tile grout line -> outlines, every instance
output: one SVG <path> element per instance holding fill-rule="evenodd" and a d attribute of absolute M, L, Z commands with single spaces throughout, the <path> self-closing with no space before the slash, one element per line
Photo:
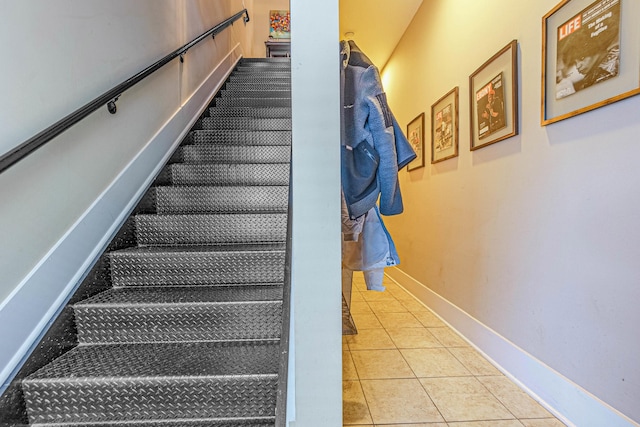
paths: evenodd
<path fill-rule="evenodd" d="M 506 412 L 512 415 L 513 419 L 477 420 L 482 422 L 501 421 L 515 421 L 522 426 L 526 425 L 520 420 L 556 420 L 550 413 L 550 417 L 518 418 L 502 399 L 488 388 L 480 379 L 490 377 L 501 377 L 505 375 L 499 371 L 497 375 L 487 374 L 481 374 L 481 368 L 476 369 L 471 365 L 467 365 L 470 361 L 465 362 L 462 358 L 451 350 L 453 348 L 469 348 L 473 350 L 473 346 L 465 345 L 448 345 L 440 338 L 431 331 L 435 329 L 451 330 L 446 324 L 436 327 L 429 327 L 416 316 L 416 313 L 401 300 L 388 288 L 388 291 L 392 298 L 368 299 L 361 295 L 362 299 L 357 301 L 364 303 L 381 327 L 372 329 L 382 329 L 393 345 L 393 349 L 388 348 L 382 349 L 378 349 L 378 351 L 389 350 L 394 350 L 398 352 L 404 362 L 409 368 L 413 375 L 413 379 L 417 380 L 427 396 L 446 425 L 447 422 L 440 409 L 433 400 L 433 398 L 425 388 L 414 369 L 406 358 L 402 350 L 412 349 L 412 347 L 404 348 L 400 348 L 381 319 L 380 313 L 387 313 L 385 310 L 374 310 L 369 303 L 374 302 L 380 302 L 383 307 L 390 302 L 398 303 L 406 310 L 401 312 L 389 311 L 388 313 L 409 313 L 422 326 L 414 329 L 422 329 L 428 332 L 442 347 L 432 347 L 437 348 L 445 349 L 448 354 L 454 358 L 470 375 L 463 376 L 467 378 L 473 378 L 481 384 L 482 388 L 500 404 Z M 360 389 L 365 399 L 370 418 L 375 426 L 369 402 L 364 392 L 361 375 L 358 371 L 353 354 L 354 351 L 373 351 L 377 349 L 368 349 L 364 348 L 359 350 L 352 349 L 348 341 L 345 340 L 351 361 L 355 370 Z M 382 381 L 396 379 L 409 379 L 405 377 L 399 378 L 379 378 L 369 379 L 372 381 Z M 426 305 L 422 304 L 426 311 L 437 317 Z M 441 377 L 425 377 L 428 378 L 455 378 L 450 376 L 443 376 Z M 414 349 L 431 349 L 431 347 L 417 347 Z M 360 295 L 363 291 L 357 288 L 356 290 Z M 486 360 L 479 354 L 480 360 Z M 405 329 L 400 326 L 396 329 Z M 365 424 L 351 424 L 354 425 L 367 425 Z"/>

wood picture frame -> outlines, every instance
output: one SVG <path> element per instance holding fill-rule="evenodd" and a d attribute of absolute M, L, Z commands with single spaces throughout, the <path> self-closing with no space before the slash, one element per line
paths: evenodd
<path fill-rule="evenodd" d="M 640 2 L 625 0 L 563 0 L 542 18 L 542 64 L 541 125 L 545 126 L 607 105 L 640 93 L 640 27 L 636 21 L 640 13 Z"/>
<path fill-rule="evenodd" d="M 517 59 L 517 40 L 513 40 L 482 65 L 469 77 L 470 91 L 470 116 L 471 127 L 470 150 L 476 150 L 514 136 L 518 134 L 518 82 Z"/>
<path fill-rule="evenodd" d="M 407 165 L 407 170 L 411 171 L 419 168 L 424 167 L 424 111 L 411 121 L 407 126 L 407 138 L 415 152 L 417 157 Z"/>
<path fill-rule="evenodd" d="M 431 108 L 431 164 L 433 164 L 453 158 L 458 156 L 459 126 L 458 127 L 459 111 L 459 87 L 457 86 L 444 95 L 433 104 Z"/>

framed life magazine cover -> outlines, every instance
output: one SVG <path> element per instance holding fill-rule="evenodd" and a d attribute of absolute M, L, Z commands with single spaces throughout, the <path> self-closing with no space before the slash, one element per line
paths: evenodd
<path fill-rule="evenodd" d="M 431 162 L 432 164 L 458 156 L 458 115 L 458 98 L 459 88 L 456 86 L 432 105 L 431 110 Z"/>
<path fill-rule="evenodd" d="M 640 0 L 563 0 L 544 16 L 542 22 L 542 81 L 541 124 L 546 125 L 584 113 L 640 93 L 640 27 L 638 20 L 640 13 Z"/>
<path fill-rule="evenodd" d="M 472 151 L 514 136 L 518 134 L 517 81 L 517 40 L 513 40 L 488 60 L 470 76 L 470 104 L 471 132 L 470 147 Z"/>
<path fill-rule="evenodd" d="M 407 165 L 407 170 L 410 171 L 424 166 L 424 113 L 421 113 L 407 125 L 407 138 L 415 152 L 417 157 Z"/>

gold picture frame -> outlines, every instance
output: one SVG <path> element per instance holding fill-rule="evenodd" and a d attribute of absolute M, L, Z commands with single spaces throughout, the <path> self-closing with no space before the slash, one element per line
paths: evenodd
<path fill-rule="evenodd" d="M 541 125 L 545 126 L 607 105 L 640 93 L 640 27 L 636 21 L 640 13 L 640 2 L 625 0 L 563 0 L 542 18 L 542 69 L 541 100 Z"/>
<path fill-rule="evenodd" d="M 458 127 L 459 111 L 459 87 L 456 86 L 435 102 L 431 108 L 431 164 L 447 160 L 458 156 L 459 126 Z"/>
<path fill-rule="evenodd" d="M 424 166 L 424 115 L 424 111 L 411 121 L 407 126 L 407 138 L 415 152 L 417 157 L 407 165 L 407 170 L 410 171 L 417 169 Z"/>
<path fill-rule="evenodd" d="M 518 134 L 518 103 L 517 40 L 513 40 L 488 60 L 469 77 L 470 89 L 470 107 L 471 127 L 470 150 L 476 150 L 506 139 Z"/>

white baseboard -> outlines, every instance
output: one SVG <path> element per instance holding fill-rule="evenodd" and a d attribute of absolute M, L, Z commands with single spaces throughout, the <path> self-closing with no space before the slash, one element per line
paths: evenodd
<path fill-rule="evenodd" d="M 95 262 L 103 252 L 176 148 L 207 106 L 210 100 L 221 87 L 241 57 L 240 46 L 236 45 L 214 69 L 195 92 L 157 132 L 103 193 L 97 196 L 94 202 L 68 231 L 41 260 L 0 306 L 0 341 L 3 347 L 0 351 L 0 395 L 4 392 L 25 361 Z"/>
<path fill-rule="evenodd" d="M 384 270 L 387 276 L 409 292 L 430 309 L 452 328 L 462 336 L 502 372 L 515 382 L 534 399 L 567 425 L 573 427 L 640 427 L 638 424 L 526 352 L 404 272 L 397 267 Z"/>

